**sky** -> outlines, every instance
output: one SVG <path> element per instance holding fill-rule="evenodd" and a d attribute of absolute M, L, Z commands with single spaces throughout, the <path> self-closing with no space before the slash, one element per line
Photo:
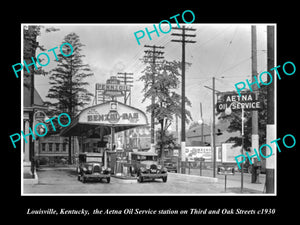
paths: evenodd
<path fill-rule="evenodd" d="M 143 87 L 143 83 L 138 80 L 145 65 L 140 60 L 143 56 L 146 49 L 143 45 L 155 45 L 164 46 L 164 56 L 167 61 L 176 60 L 181 61 L 182 50 L 181 43 L 175 42 L 171 42 L 172 39 L 179 39 L 179 37 L 171 35 L 171 33 L 179 33 L 179 30 L 172 29 L 168 34 L 159 33 L 159 38 L 155 33 L 151 33 L 152 41 L 146 36 L 140 40 L 141 44 L 139 46 L 133 33 L 146 28 L 153 30 L 153 24 L 142 24 L 42 24 L 44 28 L 38 38 L 39 43 L 47 50 L 62 44 L 65 36 L 73 31 L 79 36 L 81 43 L 85 45 L 82 49 L 82 54 L 86 56 L 82 60 L 89 65 L 94 75 L 86 79 L 90 84 L 87 88 L 91 93 L 95 94 L 95 83 L 105 83 L 110 76 L 116 76 L 118 72 L 124 72 L 133 73 L 134 81 L 134 86 L 132 90 L 132 106 L 140 109 L 145 112 L 149 101 L 142 102 L 143 96 L 142 91 Z M 202 104 L 204 122 L 208 124 L 212 118 L 212 91 L 204 86 L 212 87 L 212 77 L 216 78 L 215 88 L 219 91 L 232 91 L 235 89 L 234 84 L 251 78 L 251 24 L 186 24 L 187 27 L 195 28 L 197 31 L 189 31 L 188 34 L 196 34 L 196 38 L 188 38 L 188 40 L 193 40 L 197 43 L 186 43 L 186 61 L 192 65 L 186 67 L 186 95 L 192 103 L 192 107 L 187 107 L 191 112 L 193 121 L 198 121 L 200 118 L 200 101 Z M 258 73 L 266 71 L 266 28 L 267 24 L 255 24 L 257 29 L 257 69 Z M 49 87 L 49 81 L 47 76 L 35 76 L 35 86 L 44 101 L 50 101 L 46 97 Z M 43 68 L 47 71 L 55 67 L 56 63 L 53 56 L 50 55 L 50 64 Z M 45 33 L 46 27 L 53 27 L 61 29 L 55 32 Z M 163 30 L 168 30 L 166 27 L 162 27 Z M 171 25 L 175 27 L 176 23 Z M 36 54 L 41 53 L 38 50 Z"/>

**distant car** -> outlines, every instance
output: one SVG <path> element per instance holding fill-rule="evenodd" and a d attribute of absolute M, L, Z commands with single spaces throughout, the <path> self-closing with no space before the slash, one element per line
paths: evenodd
<path fill-rule="evenodd" d="M 79 156 L 79 164 L 77 168 L 78 176 L 78 180 L 83 182 L 84 183 L 90 180 L 97 180 L 101 181 L 102 179 L 106 179 L 107 183 L 110 183 L 111 171 L 110 167 L 105 168 L 102 163 L 102 158 L 100 154 L 98 153 L 81 153 Z"/>
<path fill-rule="evenodd" d="M 167 182 L 167 172 L 168 172 L 167 168 L 162 166 L 158 164 L 158 157 L 156 153 L 150 152 L 134 152 L 132 153 L 131 154 L 131 160 L 132 168 L 131 170 L 137 174 L 137 181 L 141 183 L 147 179 L 153 179 L 151 180 L 158 179 L 162 179 L 163 182 Z"/>
<path fill-rule="evenodd" d="M 97 180 L 101 181 L 102 179 L 106 179 L 107 183 L 110 183 L 110 176 L 111 178 L 110 172 L 110 168 L 106 168 L 106 170 L 103 166 L 102 168 L 99 162 L 86 162 L 88 163 L 84 163 L 79 167 L 78 180 L 83 182 L 84 183 L 88 181 L 89 180 Z"/>
<path fill-rule="evenodd" d="M 177 166 L 172 163 L 168 162 L 166 162 L 164 163 L 165 169 L 166 167 L 168 172 L 173 172 L 177 173 Z"/>

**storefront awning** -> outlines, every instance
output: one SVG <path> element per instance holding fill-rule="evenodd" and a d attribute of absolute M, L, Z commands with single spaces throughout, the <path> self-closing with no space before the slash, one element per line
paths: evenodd
<path fill-rule="evenodd" d="M 110 101 L 105 103 L 92 106 L 85 109 L 80 112 L 73 120 L 69 126 L 61 130 L 60 135 L 63 136 L 81 136 L 89 130 L 96 128 L 100 128 L 100 133 L 104 136 L 110 134 L 111 130 L 111 126 L 115 128 L 115 132 L 118 132 L 137 127 L 144 126 L 148 124 L 147 118 L 144 112 L 138 109 L 124 104 L 119 102 L 114 101 Z"/>

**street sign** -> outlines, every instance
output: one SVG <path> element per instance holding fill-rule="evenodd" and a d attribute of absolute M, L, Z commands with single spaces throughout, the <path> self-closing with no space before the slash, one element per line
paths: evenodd
<path fill-rule="evenodd" d="M 231 108 L 232 111 L 238 111 L 242 110 L 242 108 L 249 111 L 262 109 L 262 103 L 255 98 L 255 93 L 250 92 L 246 93 L 241 93 L 240 97 L 239 94 L 235 93 L 222 93 L 218 95 L 218 101 L 216 105 L 217 112 L 224 112 L 227 108 Z"/>
<path fill-rule="evenodd" d="M 224 182 L 225 191 L 226 193 L 227 175 L 234 175 L 235 173 L 234 166 L 230 165 L 221 164 L 223 165 L 219 165 L 217 169 L 217 174 L 222 175 L 226 176 L 225 177 L 225 184 Z"/>
<path fill-rule="evenodd" d="M 235 166 L 227 165 L 222 164 L 224 165 L 219 165 L 217 169 L 217 173 L 220 175 L 234 175 L 235 172 L 234 167 Z"/>

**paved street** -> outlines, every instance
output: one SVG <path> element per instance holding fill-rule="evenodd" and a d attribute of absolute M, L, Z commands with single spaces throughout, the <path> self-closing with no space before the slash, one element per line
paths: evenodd
<path fill-rule="evenodd" d="M 240 193 L 240 175 L 228 176 L 227 187 L 226 193 L 224 190 L 224 180 L 221 176 L 216 183 L 211 179 L 193 175 L 186 175 L 173 173 L 169 173 L 167 182 L 163 183 L 161 179 L 154 181 L 147 181 L 143 183 L 139 183 L 135 180 L 126 180 L 112 177 L 109 185 L 106 181 L 98 182 L 91 182 L 83 184 L 82 182 L 77 181 L 77 175 L 74 168 L 64 167 L 66 168 L 43 168 L 38 171 L 39 183 L 37 184 L 28 184 L 24 185 L 24 194 L 113 194 L 188 194 L 227 194 Z M 246 175 L 244 179 L 245 180 L 244 187 L 244 194 L 262 194 L 263 188 L 264 187 L 263 182 L 260 184 L 250 184 L 250 178 Z"/>

